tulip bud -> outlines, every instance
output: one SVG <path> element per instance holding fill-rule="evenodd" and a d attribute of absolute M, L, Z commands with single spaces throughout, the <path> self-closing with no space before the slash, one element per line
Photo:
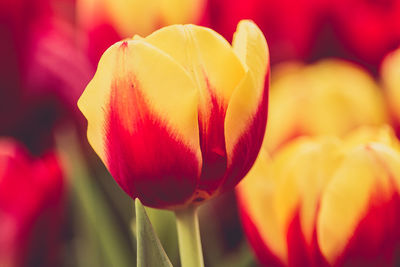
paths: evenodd
<path fill-rule="evenodd" d="M 398 136 L 400 136 L 400 48 L 399 48 L 388 55 L 383 62 L 381 70 L 381 74 L 385 91 L 385 95 L 387 99 L 391 113 L 394 125 L 397 131 Z"/>
<path fill-rule="evenodd" d="M 144 38 L 137 37 L 114 44 L 102 56 L 96 74 L 85 90 L 78 103 L 79 108 L 88 120 L 88 140 L 119 185 L 133 198 L 137 197 L 146 205 L 159 208 L 176 208 L 193 203 L 199 203 L 217 194 L 233 188 L 244 176 L 252 166 L 261 145 L 266 124 L 269 72 L 269 54 L 264 36 L 255 24 L 249 21 L 241 21 L 234 37 L 233 47 L 217 33 L 207 28 L 191 25 L 175 25 L 163 28 Z"/>
<path fill-rule="evenodd" d="M 273 151 L 286 142 L 296 137 L 304 135 L 313 136 L 322 134 L 343 135 L 355 128 L 362 125 L 368 125 L 372 126 L 379 125 L 387 121 L 384 101 L 380 89 L 369 74 L 355 65 L 344 61 L 331 59 L 307 66 L 302 66 L 301 64 L 289 63 L 276 68 L 271 86 L 269 121 L 266 133 L 265 144 L 269 151 Z"/>
<path fill-rule="evenodd" d="M 265 149 L 261 153 L 254 166 L 237 190 L 243 225 L 251 245 L 262 265 L 269 266 L 395 266 L 395 252 L 400 243 L 400 232 L 398 228 L 400 221 L 400 168 L 400 155 L 399 144 L 390 128 L 375 129 L 365 128 L 353 133 L 342 140 L 335 137 L 300 138 L 289 143 L 278 151 L 270 158 Z"/>
<path fill-rule="evenodd" d="M 57 266 L 57 251 L 59 242 L 60 226 L 60 220 L 62 215 L 63 185 L 62 177 L 57 159 L 50 154 L 40 159 L 32 159 L 24 149 L 13 141 L 2 139 L 0 143 L 0 255 L 0 266 L 13 267 L 31 266 L 33 261 L 41 266 Z M 35 245 L 40 237 L 40 249 Z"/>

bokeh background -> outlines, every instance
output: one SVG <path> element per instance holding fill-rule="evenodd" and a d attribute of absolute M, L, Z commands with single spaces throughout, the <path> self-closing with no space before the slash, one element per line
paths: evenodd
<path fill-rule="evenodd" d="M 389 124 L 397 130 L 400 119 L 396 98 L 400 93 L 400 84 L 388 85 L 393 79 L 386 77 L 400 74 L 382 67 L 385 58 L 400 45 L 400 0 L 147 0 L 0 0 L 0 263 L 0 267 L 45 266 L 111 266 L 122 267 L 135 265 L 135 239 L 133 234 L 134 202 L 122 192 L 86 141 L 86 121 L 77 109 L 76 102 L 96 70 L 97 62 L 104 51 L 115 42 L 136 35 L 145 36 L 165 25 L 191 23 L 210 27 L 230 41 L 240 19 L 252 19 L 265 34 L 270 50 L 272 75 L 268 123 L 265 141 L 265 145 L 271 153 L 289 140 L 302 135 L 333 134 L 340 136 L 359 126 Z M 230 192 L 204 205 L 200 210 L 200 223 L 206 266 L 258 266 L 243 233 L 238 214 L 235 193 Z M 171 212 L 147 209 L 152 223 L 174 266 L 180 266 L 174 218 Z M 400 69 L 399 63 L 387 68 Z"/>

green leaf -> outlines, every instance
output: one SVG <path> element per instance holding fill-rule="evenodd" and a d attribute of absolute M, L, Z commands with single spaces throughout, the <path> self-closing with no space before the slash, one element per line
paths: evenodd
<path fill-rule="evenodd" d="M 166 266 L 171 267 L 172 265 L 161 244 L 153 228 L 144 208 L 139 199 L 135 199 L 136 216 L 136 220 L 137 250 L 137 267 L 162 267 Z"/>
<path fill-rule="evenodd" d="M 178 243 L 176 223 L 175 214 L 171 211 L 145 207 L 146 212 L 155 231 L 161 243 L 173 266 L 180 266 L 179 252 Z"/>

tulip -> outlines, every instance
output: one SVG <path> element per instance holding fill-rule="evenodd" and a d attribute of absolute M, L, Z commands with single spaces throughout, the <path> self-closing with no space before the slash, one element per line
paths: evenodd
<path fill-rule="evenodd" d="M 271 156 L 263 149 L 252 170 L 238 187 L 237 191 L 243 226 L 252 247 L 260 262 L 264 266 L 395 266 L 395 252 L 400 244 L 400 232 L 398 228 L 400 221 L 400 148 L 400 144 L 389 126 L 380 129 L 364 128 L 356 131 L 342 139 L 334 137 L 303 137 L 291 142 Z"/>
<path fill-rule="evenodd" d="M 361 68 L 345 61 L 330 58 L 311 65 L 304 66 L 299 63 L 287 63 L 276 67 L 271 86 L 269 121 L 266 132 L 265 145 L 268 150 L 272 152 L 288 141 L 296 137 L 304 135 L 311 136 L 326 134 L 342 136 L 358 126 L 365 125 L 377 126 L 387 122 L 387 116 L 382 93 L 375 81 Z"/>
<path fill-rule="evenodd" d="M 13 267 L 32 266 L 33 262 L 42 266 L 57 266 L 57 252 L 60 241 L 60 225 L 62 216 L 63 192 L 63 181 L 59 164 L 55 156 L 50 154 L 38 159 L 31 158 L 24 148 L 14 141 L 7 139 L 0 139 L 0 260 L 0 266 Z M 37 247 L 37 243 L 40 238 L 41 247 Z"/>
<path fill-rule="evenodd" d="M 130 197 L 140 199 L 145 205 L 158 208 L 178 209 L 193 204 L 198 204 L 222 192 L 232 189 L 248 172 L 257 156 L 263 137 L 266 123 L 269 73 L 267 44 L 261 32 L 255 24 L 249 21 L 242 21 L 238 26 L 232 47 L 217 33 L 207 28 L 193 25 L 175 25 L 163 28 L 144 38 L 138 37 L 116 43 L 105 52 L 100 61 L 96 74 L 85 90 L 77 104 L 88 121 L 88 140 L 117 182 Z"/>
<path fill-rule="evenodd" d="M 381 75 L 383 83 L 385 90 L 385 95 L 390 108 L 392 120 L 395 128 L 397 129 L 398 136 L 400 136 L 400 48 L 399 48 L 388 55 L 387 55 L 382 65 L 381 70 Z"/>
<path fill-rule="evenodd" d="M 136 34 L 143 35 L 147 35 L 163 26 L 174 24 L 195 23 L 199 23 L 202 19 L 206 2 L 205 0 L 149 0 L 145 1 L 137 0 L 77 0 L 77 15 L 78 21 L 82 29 L 86 32 L 88 37 L 87 44 L 87 50 L 94 63 L 97 63 L 101 55 L 109 46 L 123 38 L 130 37 Z"/>

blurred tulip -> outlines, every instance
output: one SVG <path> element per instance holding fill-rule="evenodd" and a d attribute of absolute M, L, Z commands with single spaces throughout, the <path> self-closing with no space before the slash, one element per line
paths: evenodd
<path fill-rule="evenodd" d="M 351 57 L 361 62 L 377 66 L 386 54 L 400 45 L 400 1 L 394 0 L 371 1 L 367 0 L 339 0 L 331 1 L 331 9 L 335 31 L 342 45 L 351 55 Z"/>
<path fill-rule="evenodd" d="M 299 1 L 287 0 L 209 0 L 208 6 L 209 22 L 211 27 L 222 34 L 226 38 L 230 38 L 235 30 L 236 24 L 242 19 L 250 19 L 254 20 L 266 36 L 271 52 L 271 63 L 292 59 L 304 60 L 310 57 L 321 23 L 325 14 L 325 3 L 321 1 L 311 0 L 303 0 Z"/>
<path fill-rule="evenodd" d="M 18 109 L 14 108 L 22 96 L 21 85 L 22 70 L 25 62 L 27 52 L 24 45 L 26 40 L 35 21 L 39 20 L 44 14 L 48 14 L 48 0 L 41 1 L 40 5 L 34 5 L 33 1 L 28 1 L 19 0 L 15 1 L 0 1 L 0 33 L 2 37 L 2 41 L 0 45 L 0 56 L 3 59 L 0 64 L 0 82 L 1 86 L 0 93 L 0 113 L 1 129 L 10 123 L 11 119 L 8 121 L 9 114 L 15 114 Z"/>
<path fill-rule="evenodd" d="M 147 0 L 145 1 L 137 0 L 77 0 L 77 16 L 81 27 L 88 34 L 87 46 L 89 55 L 94 63 L 97 63 L 103 52 L 112 44 L 124 38 L 131 38 L 134 34 L 143 35 L 147 35 L 161 27 L 173 24 L 199 23 L 203 18 L 206 0 Z"/>
<path fill-rule="evenodd" d="M 144 38 L 139 37 L 116 43 L 107 50 L 101 58 L 97 72 L 78 102 L 78 106 L 88 121 L 88 140 L 120 186 L 133 198 L 138 197 L 144 204 L 152 207 L 173 209 L 193 203 L 199 203 L 221 192 L 232 189 L 250 169 L 258 153 L 263 137 L 266 123 L 269 80 L 269 55 L 265 38 L 255 24 L 249 21 L 242 21 L 238 26 L 232 47 L 217 33 L 207 28 L 193 25 L 176 25 L 163 28 Z"/>
<path fill-rule="evenodd" d="M 359 67 L 345 61 L 330 59 L 308 66 L 292 63 L 288 63 L 275 68 L 274 77 L 271 86 L 268 124 L 266 132 L 265 144 L 268 150 L 272 152 L 284 143 L 296 137 L 303 135 L 313 136 L 323 134 L 342 135 L 355 128 L 362 125 L 380 125 L 387 121 L 385 106 L 379 87 L 368 73 Z"/>
<path fill-rule="evenodd" d="M 395 0 L 379 1 L 357 0 L 330 0 L 326 1 L 310 0 L 230 0 L 209 0 L 208 7 L 210 25 L 226 37 L 231 36 L 237 22 L 242 19 L 252 19 L 259 25 L 268 40 L 271 51 L 271 60 L 272 64 L 286 60 L 312 60 L 317 58 L 337 56 L 359 62 L 372 71 L 376 71 L 379 64 L 385 54 L 400 44 L 400 2 Z"/>
<path fill-rule="evenodd" d="M 399 48 L 388 55 L 383 62 L 381 69 L 381 75 L 385 91 L 385 93 L 390 109 L 393 121 L 394 127 L 396 128 L 398 136 L 400 137 L 400 48 Z"/>
<path fill-rule="evenodd" d="M 400 182 L 400 145 L 389 127 L 380 129 L 361 129 L 342 141 L 333 137 L 313 139 L 309 138 L 300 138 L 287 145 L 270 158 L 264 149 L 254 166 L 237 190 L 244 229 L 253 248 L 261 264 L 267 266 L 395 266 L 395 254 L 400 244 L 400 232 L 398 226 L 400 222 L 400 200 L 399 196 Z"/>
<path fill-rule="evenodd" d="M 32 159 L 23 148 L 13 141 L 8 139 L 0 139 L 0 237 L 0 266 L 9 267 L 32 266 L 57 266 L 57 252 L 60 236 L 63 196 L 63 182 L 60 167 L 54 155 L 50 154 L 40 159 Z"/>
<path fill-rule="evenodd" d="M 30 149 L 38 154 L 50 147 L 53 143 L 52 136 L 54 125 L 66 117 L 71 118 L 76 108 L 75 104 L 91 74 L 92 67 L 87 58 L 79 48 L 76 41 L 77 35 L 72 24 L 72 14 L 67 11 L 73 9 L 73 0 L 43 0 L 39 1 L 23 0 L 17 1 L 1 1 L 0 6 L 0 30 L 3 40 L 0 46 L 0 55 L 3 59 L 0 65 L 0 123 L 0 135 L 12 136 L 24 142 Z"/>

